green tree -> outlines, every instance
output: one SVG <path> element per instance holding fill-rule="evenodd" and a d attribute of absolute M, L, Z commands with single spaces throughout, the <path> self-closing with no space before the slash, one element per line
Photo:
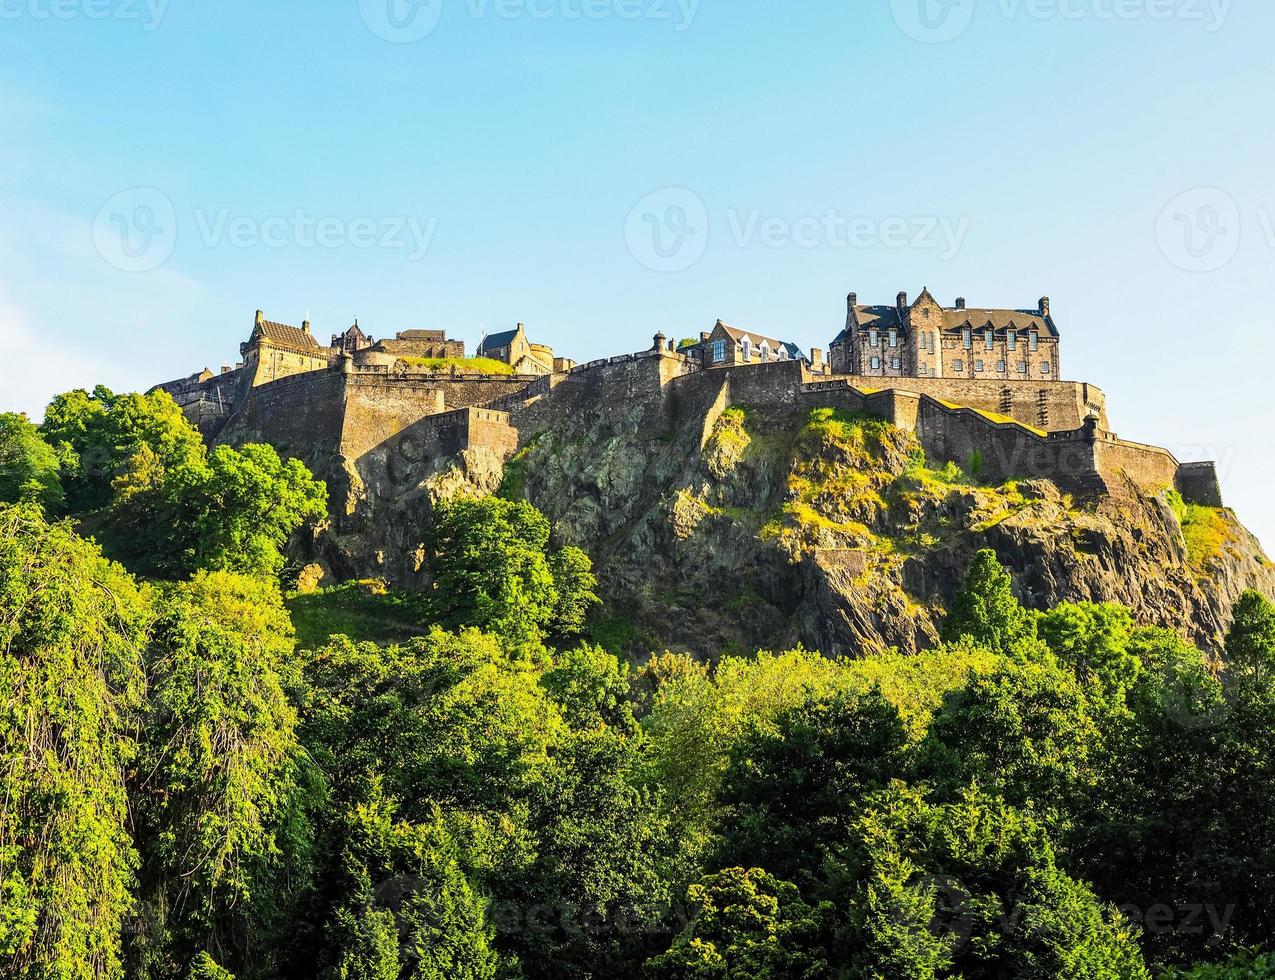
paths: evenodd
<path fill-rule="evenodd" d="M 501 961 L 493 946 L 494 931 L 488 920 L 489 902 L 475 890 L 461 866 L 462 849 L 438 812 L 418 826 L 396 820 L 395 805 L 374 786 L 367 802 L 348 811 L 342 824 L 341 886 L 347 896 L 334 915 L 326 936 L 330 964 L 322 975 L 338 980 L 397 980 L 400 976 L 420 980 L 492 980 L 499 975 Z"/>
<path fill-rule="evenodd" d="M 1135 684 L 1142 671 L 1142 662 L 1133 650 L 1135 627 L 1132 615 L 1127 608 L 1112 604 L 1064 603 L 1041 615 L 1037 624 L 1038 635 L 1060 662 L 1072 669 L 1080 680 L 1112 706 L 1123 706 L 1128 692 Z"/>
<path fill-rule="evenodd" d="M 958 592 L 943 628 L 944 638 L 950 642 L 957 642 L 966 637 L 998 653 L 1012 654 L 1035 639 L 1036 633 L 1033 617 L 1020 603 L 1013 592 L 1010 575 L 991 550 L 983 550 L 976 554 L 968 570 L 963 588 Z"/>
<path fill-rule="evenodd" d="M 552 664 L 542 675 L 540 682 L 572 726 L 580 730 L 606 726 L 630 733 L 635 725 L 631 703 L 629 669 L 613 655 L 599 647 L 584 645 L 555 656 Z"/>
<path fill-rule="evenodd" d="M 551 531 L 548 519 L 526 501 L 513 502 L 496 497 L 454 499 L 436 504 L 430 543 L 436 619 L 450 627 L 473 626 L 503 637 L 513 649 L 532 650 L 551 632 L 567 637 L 579 635 L 588 606 L 597 601 L 592 591 L 596 583 L 587 556 L 573 547 L 551 555 L 547 552 Z"/>
<path fill-rule="evenodd" d="M 804 887 L 809 875 L 817 871 L 825 850 L 843 842 L 863 797 L 903 774 L 905 758 L 906 733 L 898 712 L 875 688 L 865 694 L 845 693 L 826 700 L 813 700 L 783 713 L 773 723 L 756 721 L 734 749 L 730 768 L 725 776 L 720 817 L 726 828 L 719 863 L 761 866 Z"/>
<path fill-rule="evenodd" d="M 973 781 L 995 792 L 1015 806 L 1033 808 L 1066 824 L 1097 786 L 1102 748 L 1101 734 L 1081 686 L 1071 673 L 1049 664 L 1006 662 L 990 675 L 974 675 L 963 689 L 951 695 L 933 722 L 921 751 L 922 768 L 943 794 L 956 794 Z"/>
<path fill-rule="evenodd" d="M 919 791 L 898 785 L 874 795 L 856 827 L 854 841 L 830 862 L 827 899 L 849 913 L 839 934 L 841 957 L 854 966 L 852 975 L 926 977 L 952 976 L 1029 978 L 1150 978 L 1133 935 L 1115 909 L 1101 905 L 1088 887 L 1059 870 L 1047 831 L 1029 815 L 975 789 L 944 805 L 929 804 Z"/>
<path fill-rule="evenodd" d="M 0 415 L 0 503 L 15 503 L 28 498 L 40 503 L 48 512 L 60 507 L 64 500 L 60 474 L 61 464 L 53 448 L 46 443 L 37 428 L 22 415 L 6 413 Z"/>
<path fill-rule="evenodd" d="M 205 452 L 199 432 L 189 423 L 167 392 L 118 395 L 99 385 L 91 394 L 81 389 L 56 396 L 46 410 L 42 430 L 46 440 L 56 449 L 61 461 L 68 508 L 75 514 L 100 509 L 113 499 L 115 480 L 127 470 L 135 455 L 144 448 L 152 454 L 155 466 L 164 471 L 183 468 L 198 462 Z"/>
<path fill-rule="evenodd" d="M 687 896 L 693 918 L 666 953 L 652 959 L 648 965 L 649 975 L 660 980 L 815 980 L 835 975 L 820 944 L 820 912 L 803 903 L 795 885 L 777 879 L 762 869 L 729 868 L 692 885 Z"/>
<path fill-rule="evenodd" d="M 15 980 L 100 980 L 121 977 L 121 926 L 133 903 L 129 891 L 136 859 L 126 829 L 125 772 L 136 754 L 132 738 L 141 694 L 142 652 L 151 618 L 151 597 L 118 567 L 104 560 L 95 545 L 76 536 L 66 523 L 46 523 L 37 506 L 0 506 L 0 973 Z"/>
<path fill-rule="evenodd" d="M 202 573 L 172 589 L 157 628 L 149 670 L 151 695 L 144 731 L 146 739 L 135 795 L 148 901 L 162 913 L 173 940 L 172 958 L 183 964 L 205 949 L 220 961 L 242 966 L 263 953 L 282 869 L 304 859 L 304 841 L 293 840 L 291 821 L 298 794 L 296 716 L 285 689 L 297 683 L 298 670 L 293 661 L 292 627 L 276 587 L 258 580 L 222 573 Z"/>
<path fill-rule="evenodd" d="M 1225 647 L 1228 674 L 1237 680 L 1269 684 L 1275 681 L 1275 606 L 1263 595 L 1255 591 L 1245 591 L 1234 607 L 1232 624 L 1226 636 Z"/>
<path fill-rule="evenodd" d="M 505 812 L 545 778 L 550 750 L 564 731 L 562 716 L 539 685 L 537 672 L 525 661 L 511 661 L 495 638 L 472 629 L 453 634 L 436 627 L 425 637 L 387 648 L 340 638 L 317 653 L 307 668 L 308 696 L 303 712 L 302 740 L 328 779 L 336 800 L 351 804 L 361 801 L 374 780 L 382 779 L 386 794 L 401 802 L 403 818 L 413 822 L 425 819 L 434 806 L 493 814 Z"/>

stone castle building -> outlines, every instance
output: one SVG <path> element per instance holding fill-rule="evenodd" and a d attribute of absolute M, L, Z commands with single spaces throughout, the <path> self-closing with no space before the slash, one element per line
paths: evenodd
<path fill-rule="evenodd" d="M 829 356 L 832 374 L 879 378 L 958 378 L 990 381 L 1056 381 L 1060 379 L 1059 334 L 1052 317 L 1048 297 L 1042 298 L 1034 310 L 970 308 L 962 297 L 951 307 L 942 307 L 926 288 L 910 305 L 906 292 L 900 292 L 894 305 L 859 305 L 856 293 L 849 294 L 846 325 L 830 345 Z"/>
<path fill-rule="evenodd" d="M 822 352 L 814 348 L 808 358 L 795 342 L 778 340 L 754 331 L 740 329 L 726 324 L 719 319 L 711 331 L 701 333 L 699 342 L 681 345 L 680 353 L 698 359 L 706 369 L 783 361 L 794 361 L 806 363 L 814 373 L 822 373 Z"/>

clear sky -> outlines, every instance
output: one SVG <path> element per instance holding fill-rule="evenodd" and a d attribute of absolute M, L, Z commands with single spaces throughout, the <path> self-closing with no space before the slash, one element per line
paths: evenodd
<path fill-rule="evenodd" d="M 1274 5 L 1267 0 L 845 0 L 839 3 L 744 0 L 216 0 L 0 0 L 0 408 L 39 412 L 52 392 L 99 382 L 130 390 L 235 360 L 258 307 L 284 323 L 310 318 L 323 339 L 358 319 L 375 336 L 410 328 L 443 328 L 468 342 L 523 320 L 534 338 L 580 360 L 647 347 L 656 329 L 679 339 L 726 321 L 823 348 L 843 324 L 846 292 L 875 303 L 927 286 L 944 303 L 962 294 L 974 306 L 1031 307 L 1047 293 L 1064 337 L 1063 374 L 1104 388 L 1119 435 L 1167 446 L 1184 458 L 1218 457 L 1229 502 L 1267 542 L 1275 542 L 1271 437 L 1272 305 L 1265 291 L 1275 257 Z"/>

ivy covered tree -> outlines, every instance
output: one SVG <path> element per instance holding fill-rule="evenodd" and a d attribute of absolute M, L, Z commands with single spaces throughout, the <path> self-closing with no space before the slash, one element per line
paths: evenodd
<path fill-rule="evenodd" d="M 246 964 L 267 954 L 271 918 L 284 897 L 275 893 L 287 867 L 305 861 L 306 835 L 296 816 L 301 788 L 295 712 L 287 694 L 300 680 L 293 652 L 292 627 L 276 587 L 266 582 L 223 573 L 200 573 L 169 591 L 156 631 L 148 669 L 151 693 L 143 730 L 145 739 L 135 790 L 138 835 L 144 860 L 144 896 L 161 922 L 164 933 L 154 936 L 174 964 L 190 964 L 203 951 L 224 964 Z"/>
<path fill-rule="evenodd" d="M 135 758 L 134 732 L 142 695 L 142 655 L 152 615 L 152 596 L 64 523 L 48 523 L 34 504 L 0 507 L 0 974 L 19 980 L 105 980 L 122 976 L 122 927 L 133 906 L 132 885 L 136 859 L 126 826 L 125 774 Z"/>

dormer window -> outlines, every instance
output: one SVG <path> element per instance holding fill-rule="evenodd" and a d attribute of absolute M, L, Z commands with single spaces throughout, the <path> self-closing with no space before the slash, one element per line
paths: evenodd
<path fill-rule="evenodd" d="M 1012 351 L 1016 350 L 1017 342 L 1017 332 L 1011 329 L 1007 334 L 1007 345 L 1009 350 Z"/>
<path fill-rule="evenodd" d="M 992 350 L 994 346 L 994 331 L 991 327 L 985 330 L 985 341 L 987 350 Z"/>
<path fill-rule="evenodd" d="M 1029 335 L 1031 351 L 1036 352 L 1039 348 L 1039 332 L 1035 330 L 1032 330 Z"/>
<path fill-rule="evenodd" d="M 968 350 L 973 348 L 973 332 L 971 328 L 965 328 L 963 331 L 963 347 Z"/>
<path fill-rule="evenodd" d="M 880 340 L 878 330 L 871 330 L 869 333 L 869 338 L 870 346 L 877 349 L 880 345 Z"/>
<path fill-rule="evenodd" d="M 889 346 L 892 348 L 897 348 L 898 344 L 898 331 L 894 329 L 889 330 Z"/>
<path fill-rule="evenodd" d="M 758 349 L 759 357 L 762 362 L 766 362 L 769 360 L 770 350 L 769 345 L 763 340 Z"/>

